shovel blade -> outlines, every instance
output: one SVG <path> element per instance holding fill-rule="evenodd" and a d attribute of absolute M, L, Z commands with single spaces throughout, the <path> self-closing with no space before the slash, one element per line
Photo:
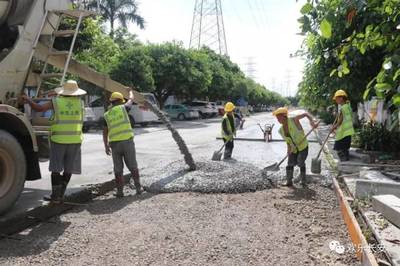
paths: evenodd
<path fill-rule="evenodd" d="M 311 164 L 311 172 L 315 174 L 320 174 L 321 172 L 321 160 L 317 158 L 313 158 Z"/>
<path fill-rule="evenodd" d="M 271 165 L 264 168 L 263 170 L 266 171 L 272 171 L 274 172 L 279 171 L 279 167 L 277 163 L 275 163 Z"/>
<path fill-rule="evenodd" d="M 215 161 L 220 161 L 222 157 L 222 153 L 217 151 L 213 153 L 212 160 Z"/>

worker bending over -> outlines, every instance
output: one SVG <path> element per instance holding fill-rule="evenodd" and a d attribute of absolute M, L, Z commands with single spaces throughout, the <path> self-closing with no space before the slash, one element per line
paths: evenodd
<path fill-rule="evenodd" d="M 53 110 L 53 114 L 50 120 L 52 123 L 50 129 L 50 155 L 49 170 L 51 173 L 52 195 L 43 197 L 46 200 L 50 200 L 52 204 L 62 203 L 65 192 L 68 184 L 71 178 L 72 174 L 81 174 L 81 144 L 83 139 L 82 126 L 83 128 L 84 106 L 80 96 L 85 95 L 87 92 L 79 88 L 77 82 L 73 80 L 69 80 L 62 87 L 54 89 L 58 96 L 47 103 L 40 105 L 34 102 L 26 96 L 22 96 L 25 101 L 30 105 L 33 110 L 40 112 L 45 112 L 49 110 Z"/>
<path fill-rule="evenodd" d="M 236 135 L 235 119 L 233 113 L 235 106 L 232 102 L 227 102 L 229 103 L 226 103 L 224 108 L 225 114 L 223 117 L 221 128 L 221 132 L 222 138 L 225 144 L 224 157 L 224 159 L 230 159 L 232 156 L 232 154 L 234 146 L 234 135 Z"/>
<path fill-rule="evenodd" d="M 349 161 L 349 151 L 351 144 L 351 140 L 352 136 L 355 132 L 353 126 L 352 115 L 352 111 L 348 97 L 344 90 L 337 90 L 333 98 L 338 106 L 338 115 L 333 126 L 332 130 L 336 130 L 336 134 L 334 148 L 337 152 L 340 161 Z"/>
<path fill-rule="evenodd" d="M 291 187 L 293 185 L 294 165 L 300 167 L 300 178 L 302 186 L 306 186 L 306 167 L 305 162 L 307 158 L 308 154 L 308 142 L 301 124 L 300 125 L 300 120 L 306 117 L 309 119 L 311 127 L 315 128 L 316 126 L 310 114 L 306 113 L 290 118 L 288 116 L 288 108 L 281 107 L 274 111 L 273 114 L 277 118 L 278 122 L 282 125 L 279 131 L 283 138 L 287 144 L 288 162 L 286 169 L 286 181 L 283 185 Z"/>
<path fill-rule="evenodd" d="M 128 113 L 132 106 L 134 97 L 131 90 L 129 94 L 129 99 L 126 103 L 122 94 L 118 92 L 111 93 L 110 101 L 112 106 L 104 115 L 105 121 L 103 131 L 103 140 L 106 154 L 112 156 L 114 167 L 114 172 L 117 188 L 116 197 L 124 197 L 123 189 L 124 185 L 123 172 L 124 162 L 131 173 L 137 194 L 142 194 L 142 188 L 140 183 L 139 174 L 136 158 L 135 144 L 133 140 L 134 134 Z"/>

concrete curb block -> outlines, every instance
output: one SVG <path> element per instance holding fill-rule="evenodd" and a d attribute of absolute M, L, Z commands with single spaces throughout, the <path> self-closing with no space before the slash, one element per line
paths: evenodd
<path fill-rule="evenodd" d="M 373 196 L 372 200 L 372 204 L 375 211 L 379 212 L 388 220 L 393 224 L 398 227 L 400 227 L 400 198 L 397 197 L 393 195 L 381 195 L 379 196 Z"/>
<path fill-rule="evenodd" d="M 370 197 L 374 195 L 382 195 L 391 194 L 400 197 L 400 184 L 395 182 L 374 181 L 372 180 L 356 180 L 355 182 L 356 186 L 355 193 L 354 193 L 356 198 L 366 198 Z"/>

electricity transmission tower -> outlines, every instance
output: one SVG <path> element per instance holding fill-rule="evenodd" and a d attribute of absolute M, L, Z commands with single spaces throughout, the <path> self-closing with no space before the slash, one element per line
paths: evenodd
<path fill-rule="evenodd" d="M 246 69 L 246 73 L 248 77 L 254 80 L 256 79 L 256 62 L 254 61 L 254 57 L 249 57 L 247 58 Z"/>
<path fill-rule="evenodd" d="M 203 46 L 206 46 L 223 55 L 227 55 L 227 48 L 223 17 L 222 9 L 221 0 L 196 0 L 194 9 L 192 27 L 189 47 L 192 48 L 199 49 Z"/>

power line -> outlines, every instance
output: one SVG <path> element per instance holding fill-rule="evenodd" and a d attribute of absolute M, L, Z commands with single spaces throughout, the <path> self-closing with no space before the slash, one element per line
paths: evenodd
<path fill-rule="evenodd" d="M 264 28 L 267 29 L 268 25 L 268 21 L 266 9 L 263 1 L 262 0 L 258 1 L 258 0 L 253 1 L 255 2 L 257 9 L 258 10 L 262 21 L 264 25 Z"/>
<path fill-rule="evenodd" d="M 256 17 L 251 3 L 250 0 L 247 0 L 248 6 L 249 6 L 251 15 L 257 27 L 260 28 L 258 21 Z"/>

